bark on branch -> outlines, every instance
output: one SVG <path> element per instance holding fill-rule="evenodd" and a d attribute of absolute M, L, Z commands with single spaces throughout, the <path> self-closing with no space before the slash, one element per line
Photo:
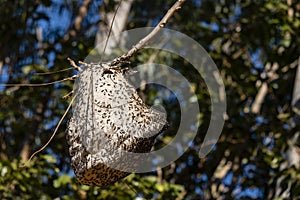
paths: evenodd
<path fill-rule="evenodd" d="M 89 6 L 92 1 L 90 0 L 85 0 L 82 4 L 80 8 L 79 9 L 79 13 L 75 20 L 74 24 L 75 30 L 79 31 L 81 28 L 81 24 L 84 18 L 86 17 L 88 9 Z"/>
<path fill-rule="evenodd" d="M 271 66 L 266 66 L 266 68 L 271 68 L 269 72 L 267 73 L 269 78 L 267 82 L 263 82 L 256 96 L 253 104 L 252 105 L 251 109 L 252 113 L 256 114 L 260 113 L 261 108 L 268 91 L 268 83 L 278 78 L 276 71 L 279 67 L 278 63 L 272 63 L 274 64 L 270 67 Z M 267 63 L 267 65 L 272 65 L 269 63 Z"/>
<path fill-rule="evenodd" d="M 300 117 L 300 58 L 299 56 L 298 62 L 298 66 L 296 72 L 296 77 L 295 79 L 293 92 L 292 105 L 294 112 L 298 114 Z"/>
<path fill-rule="evenodd" d="M 180 9 L 182 5 L 186 0 L 178 0 L 168 11 L 166 14 L 154 29 L 146 36 L 142 39 L 135 45 L 126 53 L 116 58 L 110 62 L 108 64 L 111 66 L 117 65 L 119 63 L 123 61 L 127 60 L 131 57 L 139 50 L 142 48 L 151 41 L 152 38 L 163 28 L 164 28 L 169 19 L 173 16 L 176 11 Z"/>

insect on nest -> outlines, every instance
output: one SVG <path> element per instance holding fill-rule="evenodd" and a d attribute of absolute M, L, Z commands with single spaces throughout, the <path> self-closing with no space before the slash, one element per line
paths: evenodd
<path fill-rule="evenodd" d="M 83 70 L 70 60 L 71 64 L 79 70 L 75 83 L 74 102 L 72 110 L 73 114 L 70 120 L 66 131 L 72 166 L 75 172 L 76 177 L 82 184 L 91 185 L 102 186 L 114 183 L 135 170 L 135 166 L 144 162 L 136 157 L 128 157 L 126 152 L 137 153 L 145 153 L 150 152 L 155 139 L 164 129 L 167 123 L 165 114 L 146 105 L 138 95 L 134 87 L 126 80 L 126 75 L 130 74 L 130 70 L 106 64 L 94 64 L 80 63 L 84 66 Z"/>

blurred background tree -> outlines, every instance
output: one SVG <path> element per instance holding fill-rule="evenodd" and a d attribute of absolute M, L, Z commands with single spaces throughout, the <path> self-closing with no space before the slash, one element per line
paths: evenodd
<path fill-rule="evenodd" d="M 8 87 L 0 86 L 0 175 L 0 199 L 136 199 L 140 198 L 157 199 L 300 199 L 299 116 L 296 89 L 300 87 L 295 82 L 300 53 L 300 2 L 289 0 L 276 1 L 270 0 L 261 1 L 241 0 L 188 0 L 179 12 L 174 15 L 167 27 L 185 34 L 197 41 L 207 50 L 219 68 L 226 87 L 228 118 L 218 142 L 212 151 L 203 159 L 198 158 L 198 153 L 202 139 L 209 123 L 210 109 L 210 98 L 205 86 L 183 60 L 176 57 L 167 63 L 182 73 L 195 85 L 201 112 L 199 121 L 201 125 L 194 143 L 182 157 L 167 167 L 148 174 L 133 174 L 116 184 L 102 188 L 84 186 L 77 183 L 70 167 L 70 160 L 64 131 L 68 117 L 64 121 L 52 143 L 25 168 L 19 168 L 19 164 L 47 141 L 68 104 L 62 97 L 73 89 L 72 81 L 41 87 Z M 69 67 L 66 57 L 70 57 L 77 60 L 83 60 L 99 41 L 105 38 L 118 1 L 84 0 L 79 1 L 65 0 L 16 1 L 12 0 L 0 0 L 0 63 L 0 83 L 47 83 L 75 75 L 72 70 L 46 75 L 36 75 L 43 72 L 55 72 Z M 175 0 L 153 1 L 140 0 L 130 1 L 125 0 L 115 21 L 120 25 L 113 32 L 140 27 L 155 26 Z M 180 117 L 176 100 L 164 102 L 172 126 L 157 143 L 167 142 L 178 125 Z M 132 58 L 132 63 L 136 65 L 147 62 L 153 53 L 142 51 Z M 146 102 L 152 103 L 155 96 L 150 87 L 144 90 Z M 153 61 L 164 60 L 162 55 Z M 123 41 L 116 41 L 116 45 L 121 45 Z"/>

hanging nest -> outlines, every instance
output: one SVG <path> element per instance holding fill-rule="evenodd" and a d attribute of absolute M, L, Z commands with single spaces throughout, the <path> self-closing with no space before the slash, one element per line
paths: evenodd
<path fill-rule="evenodd" d="M 128 70 L 117 67 L 113 67 L 103 64 L 85 64 L 85 70 L 81 71 L 76 80 L 75 87 L 74 104 L 72 110 L 73 114 L 68 124 L 67 131 L 67 140 L 70 147 L 69 150 L 71 158 L 72 167 L 79 182 L 86 185 L 104 186 L 115 182 L 123 178 L 133 172 L 136 166 L 144 161 L 126 157 L 126 152 L 141 153 L 145 153 L 150 152 L 155 139 L 166 127 L 167 122 L 165 114 L 147 106 L 138 95 L 134 87 L 129 83 L 125 77 Z"/>

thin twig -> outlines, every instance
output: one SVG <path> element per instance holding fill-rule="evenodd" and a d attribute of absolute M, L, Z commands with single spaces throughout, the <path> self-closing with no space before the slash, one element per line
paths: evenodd
<path fill-rule="evenodd" d="M 70 67 L 70 68 L 63 69 L 58 71 L 50 72 L 44 72 L 38 73 L 40 72 L 35 73 L 35 75 L 49 75 L 63 72 L 73 69 L 73 68 Z"/>
<path fill-rule="evenodd" d="M 80 72 L 83 70 L 78 66 L 76 65 L 75 61 L 70 58 L 67 58 L 67 59 L 70 63 L 70 65 L 78 71 Z"/>
<path fill-rule="evenodd" d="M 56 127 L 53 133 L 50 138 L 44 146 L 38 150 L 34 152 L 26 162 L 24 165 L 23 165 L 19 167 L 24 167 L 28 164 L 27 163 L 31 161 L 34 156 L 46 148 L 52 140 L 56 134 L 57 131 L 61 124 L 63 120 L 67 114 L 73 103 L 75 98 L 77 97 L 75 96 L 74 96 L 69 104 L 69 105 L 61 118 Z"/>
<path fill-rule="evenodd" d="M 106 39 L 104 48 L 102 54 L 104 55 L 109 39 L 112 31 L 112 29 L 115 19 L 116 16 L 119 8 L 120 8 L 122 1 L 123 0 L 121 0 L 117 6 L 117 7 L 114 13 L 111 24 L 109 30 L 108 35 Z M 101 57 L 101 61 L 99 62 L 102 62 L 103 57 Z"/>
<path fill-rule="evenodd" d="M 164 28 L 169 19 L 173 16 L 175 12 L 181 8 L 181 5 L 187 0 L 178 0 L 168 11 L 166 14 L 154 29 L 146 36 L 142 39 L 135 45 L 126 53 L 116 58 L 110 62 L 108 64 L 111 66 L 117 65 L 119 63 L 130 58 L 131 57 L 139 50 L 149 43 L 152 38 L 163 28 Z"/>
<path fill-rule="evenodd" d="M 61 80 L 51 82 L 47 83 L 38 83 L 40 84 L 36 83 L 38 84 L 31 83 L 27 83 L 13 84 L 0 84 L 0 86 L 11 86 L 26 87 L 36 87 L 45 86 L 52 85 L 56 83 L 59 83 L 70 80 L 74 80 L 75 77 L 67 77 L 69 78 L 65 78 Z"/>

